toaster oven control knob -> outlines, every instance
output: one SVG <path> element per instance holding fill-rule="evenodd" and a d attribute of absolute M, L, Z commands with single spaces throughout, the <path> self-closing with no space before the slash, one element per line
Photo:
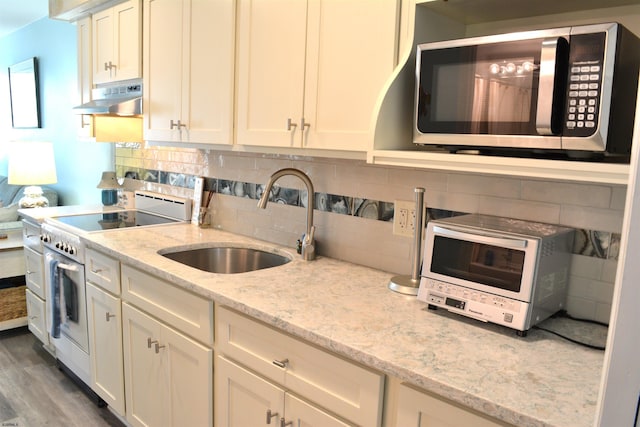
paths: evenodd
<path fill-rule="evenodd" d="M 76 251 L 75 247 L 71 246 L 69 249 L 69 254 L 71 255 L 75 255 L 77 251 Z"/>

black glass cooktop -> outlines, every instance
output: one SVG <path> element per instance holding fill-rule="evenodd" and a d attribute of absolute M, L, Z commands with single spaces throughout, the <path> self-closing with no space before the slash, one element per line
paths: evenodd
<path fill-rule="evenodd" d="M 146 212 L 134 210 L 123 210 L 114 212 L 86 214 L 56 217 L 54 219 L 64 224 L 89 232 L 144 226 L 154 225 L 178 222 L 178 220 L 153 214 Z"/>

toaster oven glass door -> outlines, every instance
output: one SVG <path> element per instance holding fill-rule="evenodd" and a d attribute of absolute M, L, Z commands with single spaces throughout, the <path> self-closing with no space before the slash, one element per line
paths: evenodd
<path fill-rule="evenodd" d="M 430 268 L 431 272 L 507 291 L 519 293 L 523 282 L 523 273 L 525 266 L 525 251 L 512 248 L 495 246 L 488 244 L 435 235 Z"/>

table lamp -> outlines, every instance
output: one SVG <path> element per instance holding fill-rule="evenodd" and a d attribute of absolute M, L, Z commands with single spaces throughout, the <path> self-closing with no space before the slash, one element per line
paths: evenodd
<path fill-rule="evenodd" d="M 47 207 L 49 203 L 48 199 L 43 195 L 43 191 L 40 185 L 51 184 L 55 184 L 57 179 L 53 148 L 52 142 L 33 142 L 22 141 L 15 142 L 9 153 L 8 172 L 8 183 L 14 185 L 26 185 L 24 192 L 24 197 L 18 201 L 19 208 Z"/>

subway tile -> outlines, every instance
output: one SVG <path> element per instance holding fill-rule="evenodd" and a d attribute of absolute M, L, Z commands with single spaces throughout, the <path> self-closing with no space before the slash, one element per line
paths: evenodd
<path fill-rule="evenodd" d="M 588 279 L 598 280 L 602 278 L 602 274 L 604 267 L 605 260 L 583 255 L 572 255 L 571 264 L 571 270 L 570 275 Z"/>
<path fill-rule="evenodd" d="M 466 174 L 449 174 L 448 179 L 447 190 L 452 192 L 461 193 L 470 193 L 479 195 L 496 196 L 502 198 L 516 199 L 520 198 L 521 191 L 520 180 L 516 179 L 508 178 L 485 176 Z"/>
<path fill-rule="evenodd" d="M 612 186 L 612 194 L 611 199 L 610 208 L 616 210 L 624 211 L 626 202 L 627 186 Z"/>
<path fill-rule="evenodd" d="M 478 205 L 480 213 L 492 215 L 510 217 L 527 220 L 554 224 L 558 224 L 560 217 L 560 206 L 554 204 L 538 202 L 499 198 L 497 197 L 480 197 Z"/>
<path fill-rule="evenodd" d="M 560 212 L 560 223 L 566 225 L 576 228 L 584 228 L 594 230 L 599 230 L 621 233 L 623 212 L 609 209 L 602 209 L 569 205 L 562 205 Z"/>
<path fill-rule="evenodd" d="M 564 204 L 582 206 L 589 206 L 599 208 L 608 208 L 611 200 L 611 188 L 606 186 L 590 185 L 558 182 L 534 181 L 522 181 L 522 199 L 526 200 L 539 201 L 550 203 Z"/>

